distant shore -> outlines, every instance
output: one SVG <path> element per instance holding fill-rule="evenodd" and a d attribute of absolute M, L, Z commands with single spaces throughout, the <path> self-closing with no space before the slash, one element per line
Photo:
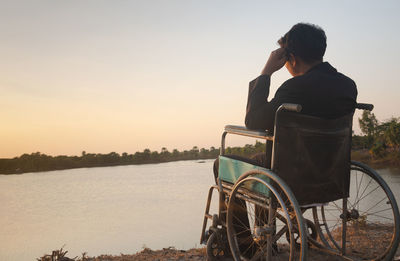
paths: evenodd
<path fill-rule="evenodd" d="M 82 152 L 81 156 L 68 156 L 62 155 L 56 156 L 52 156 L 37 152 L 29 154 L 25 154 L 11 159 L 0 159 L 0 174 L 19 174 L 31 172 L 38 172 L 79 168 L 103 167 L 128 165 L 151 164 L 187 160 L 197 160 L 214 159 L 218 157 L 220 151 L 219 148 L 211 147 L 209 149 L 194 147 L 190 150 L 178 151 L 176 148 L 169 152 L 167 148 L 163 147 L 160 152 L 146 149 L 141 152 L 136 152 L 132 154 L 111 152 L 107 154 Z M 226 153 L 244 156 L 249 156 L 260 152 L 265 151 L 265 144 L 257 141 L 252 145 L 248 144 L 243 147 L 226 147 Z"/>
<path fill-rule="evenodd" d="M 119 166 L 130 165 L 153 164 L 189 160 L 197 160 L 201 163 L 208 159 L 214 159 L 218 157 L 219 153 L 219 149 L 213 148 L 209 150 L 204 149 L 179 152 L 175 152 L 175 156 L 168 154 L 161 157 L 162 153 L 158 154 L 148 152 L 149 155 L 153 155 L 153 157 L 146 157 L 137 153 L 133 155 L 124 154 L 120 155 L 116 153 L 102 154 L 84 154 L 81 156 L 58 156 L 54 157 L 39 153 L 26 154 L 12 159 L 0 159 L 0 175 L 21 174 L 33 172 L 39 172 L 83 168 Z M 378 158 L 374 158 L 367 149 L 352 150 L 351 159 L 357 161 L 362 162 L 375 169 L 390 168 L 400 168 L 400 159 L 397 153 L 390 153 Z M 259 142 L 254 145 L 247 145 L 244 147 L 227 148 L 226 153 L 244 156 L 249 156 L 264 151 Z M 145 152 L 140 154 L 147 154 Z"/>
<path fill-rule="evenodd" d="M 130 165 L 151 164 L 185 160 L 200 160 L 216 158 L 219 153 L 219 149 L 212 147 L 209 149 L 198 149 L 196 145 L 190 150 L 179 151 L 175 149 L 170 153 L 165 147 L 159 152 L 146 149 L 142 152 L 137 152 L 133 154 L 124 153 L 120 154 L 113 152 L 107 154 L 82 152 L 81 156 L 68 156 L 64 155 L 54 156 L 47 155 L 39 152 L 28 154 L 24 154 L 19 157 L 8 159 L 0 159 L 0 174 L 20 174 L 32 172 L 39 172 L 81 168 L 104 167 Z"/>

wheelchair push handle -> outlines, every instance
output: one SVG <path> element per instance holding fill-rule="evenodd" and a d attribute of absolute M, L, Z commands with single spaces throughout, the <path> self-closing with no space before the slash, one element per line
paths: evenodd
<path fill-rule="evenodd" d="M 282 104 L 278 110 L 283 110 L 295 112 L 300 112 L 302 110 L 302 106 L 299 104 L 285 103 L 283 104 Z"/>
<path fill-rule="evenodd" d="M 374 105 L 373 104 L 361 103 L 357 103 L 356 106 L 357 109 L 372 111 L 374 107 Z"/>

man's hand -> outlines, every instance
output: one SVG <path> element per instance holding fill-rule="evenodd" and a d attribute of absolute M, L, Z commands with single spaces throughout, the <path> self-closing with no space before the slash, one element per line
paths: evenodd
<path fill-rule="evenodd" d="M 264 68 L 261 73 L 261 75 L 270 75 L 270 76 L 276 71 L 282 68 L 286 62 L 285 50 L 283 48 L 279 48 L 273 51 L 272 51 L 266 64 Z"/>

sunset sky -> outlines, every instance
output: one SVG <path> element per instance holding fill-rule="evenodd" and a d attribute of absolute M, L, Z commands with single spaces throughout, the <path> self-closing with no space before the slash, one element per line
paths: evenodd
<path fill-rule="evenodd" d="M 38 151 L 51 155 L 80 155 L 82 151 L 95 153 L 122 152 L 133 153 L 147 148 L 160 151 L 162 147 L 173 149 L 190 149 L 194 146 L 202 147 L 219 146 L 223 126 L 227 124 L 243 125 L 249 81 L 258 76 L 270 52 L 277 47 L 277 40 L 297 22 L 310 22 L 321 26 L 327 34 L 328 46 L 325 59 L 341 72 L 354 79 L 358 86 L 358 101 L 375 104 L 374 112 L 379 120 L 400 116 L 400 49 L 400 1 L 232 1 L 152 0 L 134 1 L 110 0 L 28 1 L 0 0 L 0 115 L 1 119 L 0 138 L 0 159 Z M 291 77 L 283 68 L 272 77 L 271 97 L 282 82 Z M 233 140 L 232 146 L 246 141 Z M 355 123 L 356 133 L 359 126 Z"/>

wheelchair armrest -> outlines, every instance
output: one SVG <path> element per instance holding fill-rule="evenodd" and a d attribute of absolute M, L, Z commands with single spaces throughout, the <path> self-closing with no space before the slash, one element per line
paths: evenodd
<path fill-rule="evenodd" d="M 262 139 L 268 140 L 272 140 L 273 136 L 269 135 L 268 136 L 268 132 L 264 130 L 250 130 L 243 126 L 231 125 L 226 125 L 225 128 L 225 132 L 227 133 L 240 135 L 245 136 Z"/>

